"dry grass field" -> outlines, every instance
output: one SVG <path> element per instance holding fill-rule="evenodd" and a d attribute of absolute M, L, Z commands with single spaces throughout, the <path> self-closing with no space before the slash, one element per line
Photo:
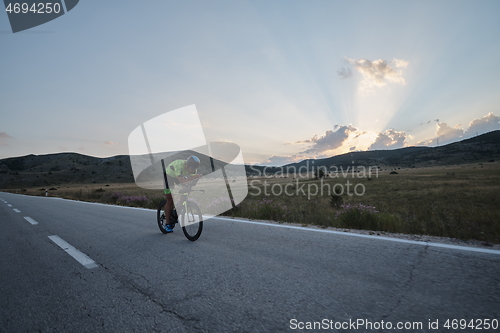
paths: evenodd
<path fill-rule="evenodd" d="M 500 163 L 490 163 L 408 169 L 399 169 L 395 175 L 386 170 L 370 176 L 354 173 L 339 174 L 337 178 L 326 177 L 322 179 L 295 177 L 249 178 L 249 193 L 246 199 L 235 208 L 225 213 L 225 215 L 333 227 L 359 229 L 471 239 L 500 244 Z M 133 184 L 116 184 L 60 185 L 49 190 L 49 195 L 72 199 L 151 208 L 156 208 L 163 197 L 161 190 L 144 190 Z M 37 188 L 11 189 L 5 191 L 34 195 L 45 195 L 45 189 Z M 352 194 L 334 195 L 334 187 L 338 192 L 342 188 Z"/>

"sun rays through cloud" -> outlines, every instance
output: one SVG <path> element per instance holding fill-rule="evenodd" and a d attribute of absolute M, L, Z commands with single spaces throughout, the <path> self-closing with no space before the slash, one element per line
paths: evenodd
<path fill-rule="evenodd" d="M 405 91 L 406 85 L 405 70 L 411 63 L 407 60 L 395 58 L 389 61 L 382 59 L 371 60 L 363 58 L 359 59 L 353 59 L 346 57 L 343 65 L 337 72 L 337 73 L 343 84 L 349 81 L 355 81 L 355 84 L 351 84 L 347 86 L 346 92 L 341 98 L 345 100 L 341 104 L 349 107 L 349 115 L 347 120 L 354 125 L 369 131 L 379 132 L 386 129 L 387 125 L 395 116 L 404 102 Z"/>
<path fill-rule="evenodd" d="M 395 149 L 416 145 L 423 146 L 433 146 L 441 144 L 445 144 L 472 137 L 476 135 L 500 129 L 500 117 L 490 113 L 482 117 L 474 119 L 470 121 L 467 128 L 463 129 L 460 124 L 451 126 L 445 122 L 441 122 L 437 119 L 428 121 L 428 124 L 435 126 L 435 132 L 432 138 L 415 142 L 415 138 L 410 134 L 404 131 L 399 131 L 392 128 L 379 132 L 371 131 L 364 131 L 351 125 L 335 125 L 332 130 L 328 130 L 322 135 L 315 134 L 310 138 L 290 143 L 286 143 L 286 145 L 297 146 L 297 153 L 286 155 L 273 155 L 262 164 L 267 165 L 282 165 L 307 159 L 325 158 L 354 151 L 380 150 Z"/>

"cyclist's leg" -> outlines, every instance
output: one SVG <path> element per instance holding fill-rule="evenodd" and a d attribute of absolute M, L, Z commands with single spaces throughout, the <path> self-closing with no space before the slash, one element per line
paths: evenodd
<path fill-rule="evenodd" d="M 174 188 L 176 183 L 176 179 L 168 175 L 167 176 L 167 187 L 165 191 L 166 203 L 164 208 L 166 220 L 166 224 L 170 224 L 170 218 L 174 205 L 173 197 L 170 190 Z"/>
<path fill-rule="evenodd" d="M 164 207 L 165 215 L 165 223 L 168 224 L 170 223 L 170 218 L 173 208 L 173 198 L 171 193 L 167 193 L 166 195 L 165 193 L 166 200 L 165 209 Z"/>

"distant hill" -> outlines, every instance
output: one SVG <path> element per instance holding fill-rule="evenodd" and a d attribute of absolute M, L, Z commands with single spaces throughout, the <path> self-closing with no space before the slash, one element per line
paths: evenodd
<path fill-rule="evenodd" d="M 14 188 L 43 186 L 45 187 L 71 183 L 132 183 L 134 180 L 128 155 L 121 155 L 105 158 L 100 158 L 74 153 L 60 153 L 44 155 L 31 155 L 9 158 L 0 160 L 0 188 Z M 378 166 L 382 168 L 405 168 L 487 162 L 493 160 L 500 160 L 500 129 L 458 142 L 438 147 L 409 147 L 392 150 L 386 150 L 355 152 L 339 155 L 323 159 L 307 160 L 286 165 L 280 168 L 266 167 L 267 173 L 273 173 L 288 168 L 298 170 L 302 166 L 316 167 L 323 166 L 329 168 L 333 166 L 342 167 L 353 166 Z M 265 166 L 246 166 L 247 175 L 255 175 L 264 170 Z M 188 151 L 182 153 L 179 157 L 184 158 L 193 153 Z M 206 174 L 212 170 L 202 167 L 199 172 Z M 216 160 L 215 164 L 221 166 L 222 162 Z M 206 157 L 200 156 L 203 162 Z"/>
<path fill-rule="evenodd" d="M 134 182 L 130 164 L 130 159 L 128 155 L 122 155 L 105 158 L 100 158 L 74 153 L 57 153 L 59 154 L 37 155 L 30 155 L 19 157 L 9 158 L 0 160 L 0 188 L 26 187 L 43 186 L 53 186 L 65 183 L 95 183 L 118 182 Z"/>
<path fill-rule="evenodd" d="M 0 188 L 12 188 L 35 187 L 41 186 L 46 187 L 72 183 L 76 184 L 80 183 L 84 184 L 93 183 L 133 183 L 134 179 L 131 166 L 129 155 L 120 155 L 104 158 L 93 157 L 76 153 L 56 153 L 58 154 L 36 155 L 30 155 L 18 157 L 8 158 L 0 160 Z M 211 173 L 209 158 L 201 154 L 189 151 L 185 151 L 175 155 L 176 158 L 185 159 L 190 155 L 195 154 L 201 159 L 202 165 L 199 169 L 199 173 L 206 174 Z M 217 169 L 226 164 L 218 160 L 214 159 L 214 164 Z M 233 174 L 231 168 L 227 168 L 228 176 Z"/>

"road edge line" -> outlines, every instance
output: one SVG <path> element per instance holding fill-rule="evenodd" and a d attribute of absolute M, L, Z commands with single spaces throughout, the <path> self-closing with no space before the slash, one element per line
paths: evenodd
<path fill-rule="evenodd" d="M 254 221 L 250 221 L 235 219 L 219 217 L 209 217 L 215 219 L 245 223 L 278 227 L 308 231 L 319 232 L 342 235 L 373 239 L 383 240 L 417 245 L 437 247 L 468 251 L 477 252 L 500 255 L 500 250 L 486 249 L 480 248 L 446 244 L 432 242 L 416 241 L 409 240 L 389 237 L 377 236 L 361 234 L 339 231 L 331 230 L 315 229 L 304 227 L 284 225 L 261 222 Z"/>

